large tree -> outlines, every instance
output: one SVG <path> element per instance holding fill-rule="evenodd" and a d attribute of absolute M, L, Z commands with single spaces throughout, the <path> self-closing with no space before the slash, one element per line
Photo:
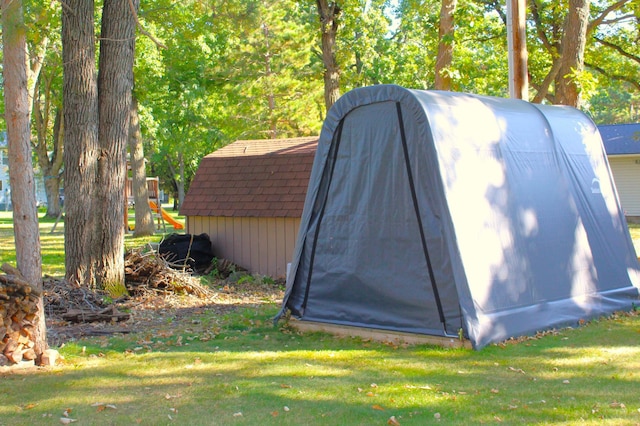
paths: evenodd
<path fill-rule="evenodd" d="M 44 73 L 40 73 L 33 102 L 33 120 L 36 134 L 34 145 L 38 165 L 43 177 L 47 203 L 46 217 L 57 217 L 62 214 L 59 195 L 63 161 L 63 145 L 62 107 L 57 100 L 58 94 L 52 87 L 52 79 L 43 79 Z"/>
<path fill-rule="evenodd" d="M 587 30 L 589 19 L 590 0 L 569 0 L 569 8 L 564 27 L 564 31 L 561 43 L 560 59 L 557 76 L 555 80 L 555 103 L 574 106 L 580 106 L 580 94 L 578 82 L 577 80 L 584 69 L 584 53 L 587 41 Z"/>
<path fill-rule="evenodd" d="M 130 127 L 128 139 L 132 185 L 131 186 L 132 194 L 126 194 L 130 197 L 132 196 L 134 201 L 135 215 L 134 237 L 139 237 L 153 235 L 155 231 L 154 217 L 148 201 L 149 197 L 146 175 L 143 141 L 141 133 L 137 99 L 133 96 L 130 111 Z"/>
<path fill-rule="evenodd" d="M 26 28 L 24 24 L 22 0 L 1 0 L 2 11 L 3 75 L 5 111 L 5 117 L 7 128 L 10 180 L 17 267 L 24 278 L 39 295 L 37 318 L 34 331 L 34 350 L 39 364 L 43 352 L 47 349 L 46 332 L 42 295 L 43 289 L 39 234 L 35 192 L 34 173 L 31 154 L 30 135 L 30 106 L 26 62 Z"/>
<path fill-rule="evenodd" d="M 94 1 L 62 0 L 62 33 L 64 68 L 65 190 L 66 221 L 65 232 L 66 272 L 67 279 L 80 285 L 95 286 L 119 293 L 124 292 L 124 181 L 126 173 L 126 156 L 133 75 L 132 70 L 134 54 L 137 0 L 104 0 L 100 42 L 100 70 L 96 80 L 94 25 Z"/>
<path fill-rule="evenodd" d="M 98 143 L 99 151 L 97 167 L 95 215 L 95 234 L 97 239 L 93 249 L 95 253 L 97 287 L 111 290 L 115 293 L 126 292 L 124 285 L 124 224 L 126 164 L 126 156 L 131 108 L 131 97 L 133 86 L 133 67 L 136 23 L 135 14 L 138 8 L 139 0 L 105 0 L 103 8 L 100 41 L 98 84 L 98 112 L 99 120 Z"/>
<path fill-rule="evenodd" d="M 340 95 L 340 69 L 336 60 L 335 44 L 339 26 L 339 18 L 341 9 L 337 1 L 317 0 L 317 8 L 319 17 L 321 33 L 321 38 L 322 60 L 325 68 L 324 73 L 324 92 L 326 111 L 337 101 Z"/>
<path fill-rule="evenodd" d="M 29 66 L 28 70 L 30 94 L 32 101 L 32 125 L 33 131 L 32 144 L 44 185 L 47 202 L 47 217 L 58 217 L 61 213 L 61 206 L 59 202 L 63 161 L 62 90 L 62 73 L 59 2 L 55 0 L 29 1 L 27 10 L 29 33 L 27 37 L 27 46 L 29 57 Z"/>
<path fill-rule="evenodd" d="M 451 72 L 450 68 L 452 64 L 455 32 L 454 17 L 457 4 L 457 0 L 442 0 L 440 15 L 439 26 L 438 50 L 435 67 L 435 81 L 434 85 L 435 89 L 444 90 L 451 90 Z"/>
<path fill-rule="evenodd" d="M 92 0 L 62 0 L 62 32 L 64 85 L 63 89 L 65 149 L 64 156 L 65 208 L 65 269 L 67 281 L 75 285 L 92 286 L 96 285 L 95 276 L 94 248 L 96 179 L 98 152 L 98 93 L 96 79 L 94 24 L 94 4 Z"/>
<path fill-rule="evenodd" d="M 530 0 L 530 18 L 534 31 L 528 41 L 530 56 L 532 60 L 529 68 L 532 85 L 537 91 L 533 101 L 540 102 L 544 100 L 555 103 L 577 106 L 584 106 L 590 93 L 597 84 L 590 70 L 585 67 L 585 63 L 589 58 L 585 55 L 591 51 L 592 56 L 600 56 L 598 50 L 589 47 L 605 34 L 613 40 L 617 34 L 624 33 L 626 25 L 618 20 L 619 15 L 638 15 L 639 11 L 633 12 L 632 0 L 604 0 L 600 1 L 578 0 L 566 0 L 560 3 L 546 0 Z M 601 64 L 593 64 L 606 66 L 610 69 L 622 63 L 622 56 L 618 55 L 617 59 L 611 56 Z M 600 34 L 599 27 L 608 27 Z M 637 70 L 630 69 L 632 76 Z"/>

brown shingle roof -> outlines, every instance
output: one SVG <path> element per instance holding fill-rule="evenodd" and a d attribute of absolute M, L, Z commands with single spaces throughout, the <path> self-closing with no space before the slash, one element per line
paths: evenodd
<path fill-rule="evenodd" d="M 261 217 L 301 217 L 310 173 L 318 141 L 317 137 L 263 140 L 239 140 L 204 157 L 192 182 L 180 211 L 181 215 L 194 216 Z"/>

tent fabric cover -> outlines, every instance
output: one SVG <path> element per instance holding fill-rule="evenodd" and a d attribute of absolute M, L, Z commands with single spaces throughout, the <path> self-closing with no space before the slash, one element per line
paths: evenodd
<path fill-rule="evenodd" d="M 638 300 L 638 263 L 596 126 L 588 117 L 574 108 L 531 104 L 524 101 L 438 91 L 409 90 L 392 84 L 355 89 L 342 97 L 329 111 L 321 132 L 282 309 L 301 320 L 443 336 L 457 336 L 461 330 L 477 349 L 490 343 L 631 308 Z"/>

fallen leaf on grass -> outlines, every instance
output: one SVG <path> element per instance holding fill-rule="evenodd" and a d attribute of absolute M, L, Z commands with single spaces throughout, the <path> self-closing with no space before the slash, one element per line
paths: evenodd
<path fill-rule="evenodd" d="M 376 404 L 372 406 L 372 409 L 380 411 L 384 411 L 385 409 L 381 406 Z"/>
<path fill-rule="evenodd" d="M 91 404 L 92 407 L 97 407 L 97 411 L 99 412 L 103 411 L 108 408 L 111 409 L 117 409 L 117 408 L 114 404 L 110 404 L 99 402 Z"/>
<path fill-rule="evenodd" d="M 291 409 L 287 406 L 284 406 L 283 409 L 285 412 L 289 412 L 290 410 Z"/>
<path fill-rule="evenodd" d="M 243 413 L 242 415 L 242 412 L 237 412 L 233 414 L 233 417 L 242 417 Z"/>
<path fill-rule="evenodd" d="M 511 371 L 517 372 L 523 374 L 525 374 L 525 371 L 519 368 L 509 367 L 507 368 Z"/>
<path fill-rule="evenodd" d="M 287 384 L 280 384 L 280 387 L 283 388 L 292 388 L 292 386 Z"/>
<path fill-rule="evenodd" d="M 499 390 L 494 388 L 493 390 L 492 388 L 490 392 L 495 394 L 499 393 Z"/>
<path fill-rule="evenodd" d="M 623 409 L 627 407 L 624 405 L 626 404 L 615 401 L 611 403 L 608 405 L 612 408 L 618 408 Z"/>
<path fill-rule="evenodd" d="M 388 425 L 393 426 L 400 426 L 400 425 L 399 421 L 394 417 L 396 416 L 392 416 L 388 419 L 387 423 Z"/>
<path fill-rule="evenodd" d="M 64 417 L 60 418 L 60 423 L 64 425 L 71 424 L 69 423 L 77 422 L 77 419 L 73 419 L 68 417 Z"/>
<path fill-rule="evenodd" d="M 179 393 L 175 395 L 166 394 L 165 397 L 165 399 L 169 400 L 170 399 L 180 398 L 182 396 L 181 393 Z"/>

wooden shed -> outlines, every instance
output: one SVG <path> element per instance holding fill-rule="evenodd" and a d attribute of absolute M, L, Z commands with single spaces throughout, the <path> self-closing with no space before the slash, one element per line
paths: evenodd
<path fill-rule="evenodd" d="M 317 144 L 318 137 L 260 140 L 239 140 L 204 157 L 201 162 L 180 210 L 181 214 L 186 216 L 186 232 L 192 234 L 206 233 L 211 237 L 215 257 L 229 260 L 253 272 L 277 278 L 285 276 L 287 263 L 291 261 Z"/>

